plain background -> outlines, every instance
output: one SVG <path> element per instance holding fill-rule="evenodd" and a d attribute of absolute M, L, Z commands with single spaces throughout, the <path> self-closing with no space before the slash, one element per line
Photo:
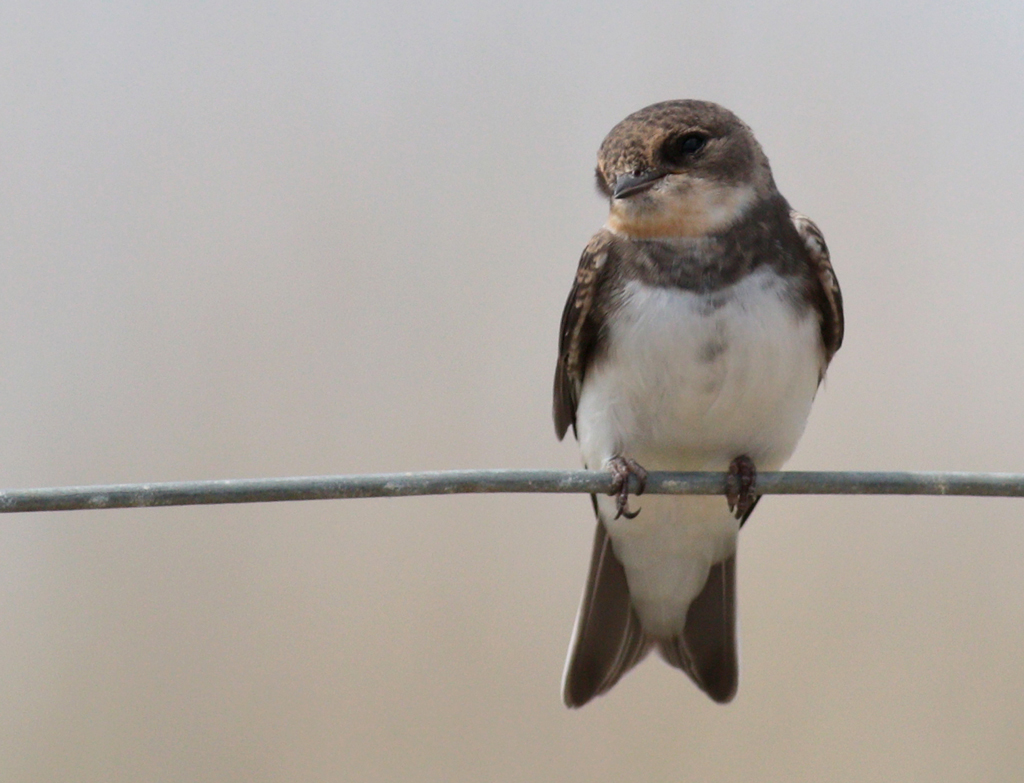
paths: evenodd
<path fill-rule="evenodd" d="M 1001 3 L 707 4 L 236 2 L 6 2 L 0 8 L 0 486 L 24 486 L 481 467 L 577 467 L 576 445 L 554 440 L 549 401 L 560 312 L 582 247 L 604 218 L 591 178 L 597 145 L 618 119 L 653 101 L 689 96 L 719 101 L 748 121 L 767 151 L 783 194 L 824 229 L 846 300 L 847 334 L 790 468 L 1024 471 L 1024 308 L 1024 4 Z M 654 658 L 585 710 L 568 712 L 558 698 L 562 663 L 588 562 L 593 523 L 585 496 L 484 496 L 5 516 L 0 522 L 0 767 L 4 781 L 61 781 L 1012 780 L 1024 777 L 1024 505 L 1007 499 L 767 498 L 743 532 L 739 561 L 743 667 L 739 698 L 723 709 Z"/>

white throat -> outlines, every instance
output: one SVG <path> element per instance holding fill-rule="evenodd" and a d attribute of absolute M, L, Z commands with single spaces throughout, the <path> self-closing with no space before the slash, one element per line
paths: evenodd
<path fill-rule="evenodd" d="M 754 202 L 757 193 L 752 185 L 732 185 L 704 179 L 694 179 L 680 175 L 669 175 L 648 191 L 632 198 L 613 200 L 606 227 L 614 233 L 635 238 L 698 237 L 723 230 L 738 221 Z"/>

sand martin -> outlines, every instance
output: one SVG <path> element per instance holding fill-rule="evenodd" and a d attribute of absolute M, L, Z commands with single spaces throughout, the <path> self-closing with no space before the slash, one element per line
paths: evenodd
<path fill-rule="evenodd" d="M 554 390 L 554 420 L 559 439 L 573 426 L 587 468 L 612 470 L 618 484 L 614 495 L 592 497 L 597 523 L 590 573 L 577 617 L 564 674 L 563 697 L 567 706 L 578 707 L 609 689 L 653 647 L 717 702 L 730 702 L 737 690 L 735 567 L 738 530 L 756 505 L 755 469 L 777 470 L 793 452 L 828 364 L 843 340 L 842 299 L 822 234 L 810 219 L 792 209 L 775 186 L 767 158 L 747 125 L 729 111 L 711 102 L 680 100 L 655 104 L 626 117 L 603 140 L 598 155 L 597 186 L 610 202 L 609 220 L 585 248 L 563 313 Z M 637 512 L 626 502 L 631 475 L 642 488 L 646 470 L 730 471 L 737 489 L 727 497 L 646 496 Z"/>

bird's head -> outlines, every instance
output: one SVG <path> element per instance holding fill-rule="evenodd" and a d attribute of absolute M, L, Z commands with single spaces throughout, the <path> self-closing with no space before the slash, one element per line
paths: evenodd
<path fill-rule="evenodd" d="M 773 193 L 775 189 L 767 158 L 747 125 L 727 109 L 708 101 L 678 100 L 654 104 L 632 114 L 615 126 L 600 146 L 596 175 L 598 188 L 611 200 L 608 227 L 614 232 L 637 238 L 702 236 L 720 231 L 735 222 L 752 203 Z"/>

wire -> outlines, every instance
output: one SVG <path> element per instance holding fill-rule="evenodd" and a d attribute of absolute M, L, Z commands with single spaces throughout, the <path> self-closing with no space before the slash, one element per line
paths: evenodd
<path fill-rule="evenodd" d="M 434 472 L 150 483 L 0 490 L 0 513 L 173 506 L 480 493 L 586 493 L 607 494 L 613 490 L 610 473 L 593 471 L 518 470 L 471 470 Z M 1024 474 L 937 472 L 767 472 L 756 475 L 756 494 L 823 495 L 911 495 L 1024 497 Z M 644 494 L 684 494 L 707 495 L 725 494 L 728 474 L 650 472 Z"/>

